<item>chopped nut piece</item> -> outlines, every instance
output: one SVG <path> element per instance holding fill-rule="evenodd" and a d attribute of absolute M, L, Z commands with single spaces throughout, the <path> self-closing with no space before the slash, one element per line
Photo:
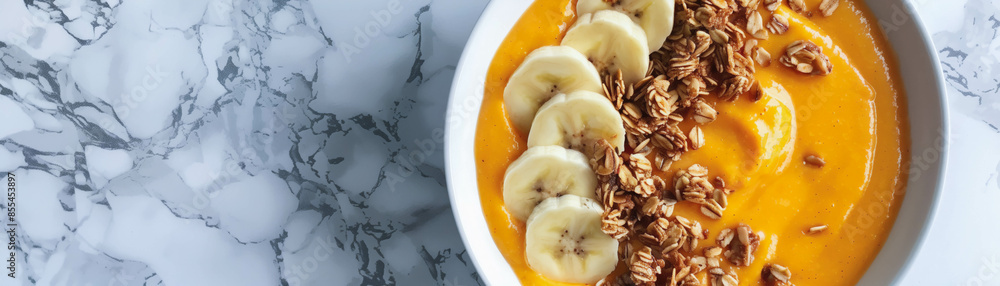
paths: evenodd
<path fill-rule="evenodd" d="M 766 49 L 760 48 L 758 48 L 754 50 L 754 58 L 757 63 L 762 66 L 766 67 L 770 65 L 771 57 L 770 53 L 765 50 Z"/>
<path fill-rule="evenodd" d="M 768 264 L 762 269 L 761 278 L 766 282 L 772 285 L 779 282 L 782 283 L 787 283 L 791 278 L 791 271 L 787 267 L 777 264 Z"/>
<path fill-rule="evenodd" d="M 772 14 L 772 20 L 768 23 L 767 28 L 769 32 L 776 34 L 783 34 L 788 31 L 789 27 L 789 23 L 787 17 L 783 15 L 779 14 Z"/>
<path fill-rule="evenodd" d="M 813 69 L 813 67 L 811 64 L 805 63 L 800 63 L 796 66 L 796 70 L 800 71 L 799 72 L 807 74 L 812 73 Z"/>
<path fill-rule="evenodd" d="M 712 182 L 715 186 L 720 188 L 724 188 L 726 184 L 725 185 L 725 180 L 720 176 L 716 176 L 713 180 Z"/>
<path fill-rule="evenodd" d="M 819 8 L 821 12 L 824 16 L 828 17 L 832 15 L 839 5 L 839 0 L 823 0 L 820 5 Z"/>
<path fill-rule="evenodd" d="M 820 225 L 812 227 L 811 227 L 807 230 L 808 234 L 817 234 L 822 232 L 829 228 L 828 227 L 828 226 L 824 224 L 825 225 Z"/>
<path fill-rule="evenodd" d="M 825 166 L 825 162 L 822 158 L 815 155 L 809 155 L 804 158 L 805 163 L 812 166 L 821 168 Z"/>
<path fill-rule="evenodd" d="M 723 229 L 720 233 L 716 241 L 721 247 L 725 249 L 723 253 L 728 260 L 735 265 L 740 266 L 748 266 L 753 262 L 754 256 L 753 254 L 756 250 L 760 243 L 762 233 L 753 233 L 749 226 L 740 223 L 735 229 Z"/>

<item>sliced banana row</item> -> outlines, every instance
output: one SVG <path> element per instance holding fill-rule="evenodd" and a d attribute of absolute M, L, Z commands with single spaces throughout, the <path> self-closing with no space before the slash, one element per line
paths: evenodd
<path fill-rule="evenodd" d="M 557 95 L 544 104 L 538 111 L 527 140 L 528 147 L 554 145 L 579 150 L 590 153 L 590 145 L 602 139 L 606 140 L 619 150 L 623 150 L 625 137 L 625 131 L 620 114 L 606 97 L 598 93 L 580 90 L 572 93 Z"/>
<path fill-rule="evenodd" d="M 649 62 L 649 51 L 647 38 L 641 27 L 636 24 L 626 15 L 620 12 L 611 10 L 604 10 L 580 16 L 577 21 L 567 32 L 561 43 L 565 46 L 569 46 L 584 54 L 594 64 L 598 71 L 607 74 L 615 73 L 617 70 L 621 70 L 625 84 L 632 84 L 642 79 L 648 70 Z"/>
<path fill-rule="evenodd" d="M 531 148 L 526 151 L 507 168 L 504 179 L 503 194 L 505 206 L 510 214 L 521 221 L 525 221 L 539 203 L 546 199 L 566 195 L 574 195 L 586 198 L 595 199 L 598 182 L 597 176 L 591 168 L 585 155 L 577 151 L 556 146 L 540 146 Z"/>
<path fill-rule="evenodd" d="M 567 32 L 560 46 L 542 47 L 530 53 L 510 78 L 504 92 L 505 110 L 514 127 L 521 131 L 528 131 L 528 150 L 510 165 L 505 173 L 503 190 L 505 206 L 512 217 L 526 222 L 526 259 L 532 269 L 552 280 L 575 283 L 594 283 L 610 274 L 618 264 L 618 241 L 601 230 L 602 206 L 595 200 L 598 181 L 585 154 L 596 141 L 605 140 L 620 151 L 624 148 L 625 130 L 619 112 L 603 94 L 601 75 L 621 71 L 626 84 L 635 83 L 644 77 L 649 65 L 649 54 L 660 47 L 672 30 L 674 0 L 578 0 L 577 11 L 581 16 Z"/>
<path fill-rule="evenodd" d="M 577 6 L 577 12 L 579 15 L 605 10 L 610 10 L 619 11 L 628 16 L 643 29 L 647 38 L 648 48 L 649 52 L 654 52 L 660 48 L 671 33 L 674 25 L 674 12 L 675 0 L 618 0 L 614 1 L 600 0 L 579 0 Z"/>
<path fill-rule="evenodd" d="M 538 108 L 555 95 L 581 90 L 603 93 L 600 74 L 612 74 L 621 69 L 624 81 L 628 84 L 635 83 L 644 77 L 649 65 L 649 54 L 659 49 L 672 30 L 674 4 L 672 0 L 621 0 L 608 2 L 604 0 L 579 0 L 576 11 L 581 15 L 567 33 L 559 46 L 542 47 L 529 54 L 510 78 L 504 92 L 505 109 L 515 128 L 523 132 L 529 131 Z"/>
<path fill-rule="evenodd" d="M 560 197 L 547 199 L 537 206 L 527 222 L 525 251 L 528 264 L 532 269 L 550 279 L 572 283 L 594 283 L 610 274 L 618 263 L 618 241 L 601 230 L 602 207 L 596 201 L 572 195 Z"/>
<path fill-rule="evenodd" d="M 523 131 L 528 131 L 532 125 L 532 121 L 540 106 L 556 95 L 581 90 L 601 93 L 603 89 L 600 76 L 597 70 L 584 55 L 572 48 L 564 46 L 545 46 L 537 49 L 528 55 L 516 71 L 512 74 L 504 92 L 505 110 L 516 128 Z"/>

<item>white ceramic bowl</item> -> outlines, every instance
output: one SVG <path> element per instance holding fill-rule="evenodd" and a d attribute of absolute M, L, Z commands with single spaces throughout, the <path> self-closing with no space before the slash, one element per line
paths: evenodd
<path fill-rule="evenodd" d="M 861 280 L 858 285 L 886 285 L 898 283 L 922 244 L 941 192 L 946 158 L 948 131 L 945 94 L 940 68 L 930 39 L 910 3 L 903 0 L 870 0 L 866 2 L 879 21 L 896 53 L 907 97 L 913 160 L 922 162 L 912 166 L 904 200 L 889 237 L 877 257 Z M 475 132 L 488 68 L 502 41 L 533 0 L 503 0 L 490 3 L 479 20 L 471 36 L 459 63 L 451 92 L 446 120 L 445 157 L 446 171 L 453 211 L 460 231 L 472 260 L 485 282 L 491 285 L 519 285 L 518 280 L 492 239 L 482 210 L 479 196 L 474 151 Z"/>

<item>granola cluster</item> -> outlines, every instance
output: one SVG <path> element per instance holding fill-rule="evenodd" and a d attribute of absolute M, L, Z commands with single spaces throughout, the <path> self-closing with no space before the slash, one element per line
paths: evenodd
<path fill-rule="evenodd" d="M 833 67 L 828 57 L 822 52 L 822 48 L 807 40 L 799 40 L 790 44 L 786 47 L 785 54 L 778 60 L 784 65 L 793 68 L 800 72 L 805 74 L 822 75 L 826 75 L 832 72 Z"/>
<path fill-rule="evenodd" d="M 601 230 L 620 241 L 619 257 L 628 263 L 629 274 L 616 279 L 602 281 L 601 285 L 664 285 L 667 278 L 670 282 L 666 285 L 703 285 L 695 274 L 706 269 L 707 258 L 703 256 L 692 255 L 698 248 L 699 241 L 708 238 L 708 232 L 698 221 L 673 214 L 675 206 L 684 193 L 698 191 L 698 187 L 675 183 L 670 183 L 654 173 L 651 163 L 643 153 L 624 153 L 620 155 L 607 141 L 601 141 L 597 144 L 604 148 L 591 162 L 598 174 L 601 182 L 597 195 L 605 208 Z M 690 194 L 691 200 L 697 195 Z"/>
<path fill-rule="evenodd" d="M 620 241 L 619 257 L 628 266 L 625 274 L 603 280 L 597 285 L 739 285 L 739 280 L 733 268 L 724 269 L 720 264 L 727 262 L 737 267 L 750 266 L 764 233 L 754 232 L 745 223 L 719 232 L 715 245 L 699 248 L 699 241 L 709 238 L 709 231 L 697 220 L 673 214 L 675 206 L 683 202 L 695 204 L 707 219 L 721 219 L 733 192 L 721 177 L 708 178 L 709 170 L 696 163 L 667 176 L 661 176 L 685 152 L 702 148 L 707 144 L 702 127 L 716 120 L 719 113 L 705 97 L 713 94 L 723 101 L 733 101 L 743 95 L 754 101 L 761 99 L 762 91 L 754 76 L 755 65 L 769 66 L 772 58 L 769 52 L 758 46 L 758 42 L 767 39 L 769 34 L 785 34 L 791 26 L 786 16 L 773 13 L 760 14 L 758 6 L 774 13 L 785 0 L 678 0 L 674 29 L 661 48 L 650 55 L 651 61 L 646 76 L 637 82 L 625 82 L 621 72 L 606 74 L 603 79 L 605 94 L 619 111 L 626 130 L 626 150 L 618 150 L 606 141 L 599 141 L 592 151 L 591 164 L 601 180 L 597 195 L 605 208 L 601 230 Z M 806 74 L 825 75 L 832 71 L 832 65 L 819 47 L 808 41 L 794 41 L 778 58 L 779 63 Z M 786 283 L 791 276 L 790 269 L 770 263 L 763 278 L 769 283 Z M 810 18 L 812 13 L 802 0 L 787 0 L 791 10 Z M 819 9 L 822 15 L 830 17 L 839 0 L 824 0 Z M 697 123 L 685 131 L 680 125 L 687 119 Z M 810 229 L 817 234 L 823 229 Z"/>
<path fill-rule="evenodd" d="M 763 233 L 754 233 L 749 226 L 740 223 L 737 227 L 730 229 L 723 229 L 719 234 L 716 240 L 717 245 L 724 249 L 723 254 L 728 261 L 737 266 L 748 266 L 753 262 L 754 258 L 753 254 L 759 246 Z"/>
<path fill-rule="evenodd" d="M 691 166 L 686 170 L 681 170 L 675 173 L 674 177 L 675 191 L 674 196 L 682 200 L 694 203 L 700 205 L 702 214 L 712 219 L 720 219 L 724 211 L 728 204 L 727 196 L 731 194 L 733 190 L 725 188 L 725 183 L 721 177 L 715 177 L 715 185 L 707 179 L 708 169 L 700 165 L 696 164 Z"/>

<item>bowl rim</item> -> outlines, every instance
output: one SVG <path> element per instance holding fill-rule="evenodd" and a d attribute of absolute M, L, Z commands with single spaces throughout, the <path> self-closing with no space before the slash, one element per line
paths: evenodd
<path fill-rule="evenodd" d="M 890 280 L 893 286 L 899 284 L 912 268 L 918 253 L 926 245 L 933 222 L 939 210 L 943 194 L 948 163 L 951 132 L 951 119 L 947 92 L 940 60 L 930 33 L 912 1 L 898 0 L 895 5 L 903 5 L 907 14 L 912 20 L 913 25 L 916 30 L 932 68 L 932 81 L 927 83 L 934 85 L 940 118 L 940 132 L 941 142 L 939 159 L 933 167 L 937 168 L 936 178 L 927 211 L 922 213 L 920 220 L 919 232 L 903 258 L 903 262 L 897 269 Z M 909 192 L 912 187 L 912 182 L 908 182 L 903 200 L 886 241 L 879 250 L 879 253 L 866 270 L 864 275 L 858 283 L 860 285 L 864 283 L 870 284 L 869 278 L 872 273 L 872 267 L 881 260 L 887 259 L 883 254 L 889 242 L 903 235 L 899 229 L 906 227 L 899 223 L 898 215 L 904 212 L 903 208 L 913 205 L 906 202 L 908 198 L 913 199 Z M 908 117 L 913 118 L 911 95 L 914 91 L 906 89 L 907 80 L 900 75 L 907 98 Z M 899 49 L 887 39 L 894 52 L 899 67 L 903 65 L 898 54 Z M 912 140 L 914 125 L 910 124 L 910 135 Z M 911 164 L 914 156 L 911 140 Z M 873 0 L 865 0 L 866 4 Z"/>
<path fill-rule="evenodd" d="M 459 60 L 449 95 L 445 120 L 444 161 L 449 198 L 458 229 L 471 261 L 486 285 L 520 285 L 519 280 L 495 243 L 485 219 L 479 195 L 474 153 L 475 135 L 485 86 L 486 74 L 499 47 L 513 26 L 535 0 L 508 0 L 504 1 L 490 1 L 477 22 Z M 896 266 L 890 280 L 892 284 L 898 284 L 912 268 L 916 256 L 926 243 L 933 219 L 937 214 L 943 191 L 949 153 L 950 121 L 947 97 L 940 62 L 929 33 L 911 1 L 893 0 L 894 4 L 904 6 L 923 45 L 922 49 L 926 52 L 933 70 L 933 84 L 940 113 L 940 133 L 942 137 L 939 158 L 931 167 L 938 171 L 932 174 L 934 178 L 933 191 L 929 202 L 918 221 L 917 235 L 902 258 L 902 263 Z M 899 229 L 906 226 L 900 225 L 898 216 L 907 205 L 907 198 L 911 198 L 912 182 L 909 182 L 892 228 L 878 254 L 860 280 L 858 284 L 871 284 L 868 278 L 873 275 L 872 266 L 884 258 L 889 242 L 901 235 Z M 914 92 L 907 89 L 907 80 L 902 78 L 904 91 L 907 96 L 907 111 L 914 110 L 909 97 Z M 890 43 L 895 57 L 899 58 L 897 48 Z M 910 124 L 910 135 L 912 140 L 914 127 Z M 913 118 L 913 113 L 908 111 L 909 120 Z M 914 154 L 911 141 L 911 159 Z M 494 32 L 500 31 L 500 38 Z M 467 133 L 457 133 L 461 129 Z M 456 174 L 469 175 L 461 177 Z"/>

